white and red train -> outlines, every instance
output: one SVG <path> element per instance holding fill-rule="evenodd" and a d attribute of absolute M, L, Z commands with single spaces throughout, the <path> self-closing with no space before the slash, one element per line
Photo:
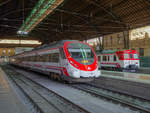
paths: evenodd
<path fill-rule="evenodd" d="M 139 54 L 134 50 L 130 50 L 131 49 L 127 50 L 117 51 L 109 50 L 105 50 L 98 54 L 97 55 L 99 63 L 99 67 L 104 68 L 109 68 L 117 70 L 119 69 L 120 70 L 135 70 L 139 69 L 140 65 L 140 63 Z"/>
<path fill-rule="evenodd" d="M 87 82 L 91 81 L 100 76 L 101 73 L 99 69 L 98 68 L 98 64 L 96 55 L 93 49 L 86 43 L 81 42 L 79 41 L 63 40 L 53 44 L 44 46 L 42 47 L 35 48 L 34 50 L 27 52 L 22 53 L 11 57 L 10 59 L 10 63 L 21 67 L 28 68 L 32 70 L 47 74 L 51 77 L 57 79 L 59 79 L 71 82 Z"/>

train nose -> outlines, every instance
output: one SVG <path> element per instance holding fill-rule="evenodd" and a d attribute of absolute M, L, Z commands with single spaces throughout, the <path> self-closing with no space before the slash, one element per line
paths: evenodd
<path fill-rule="evenodd" d="M 72 73 L 73 77 L 78 78 L 80 78 L 80 72 L 79 71 L 75 71 L 73 72 Z"/>

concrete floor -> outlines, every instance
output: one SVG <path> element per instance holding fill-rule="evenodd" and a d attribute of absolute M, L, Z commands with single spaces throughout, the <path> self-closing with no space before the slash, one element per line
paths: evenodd
<path fill-rule="evenodd" d="M 121 72 L 113 71 L 102 70 L 102 76 L 115 78 L 122 79 L 126 80 L 139 82 L 143 83 L 147 83 L 150 84 L 150 74 L 138 73 L 125 72 Z"/>
<path fill-rule="evenodd" d="M 15 91 L 12 87 L 8 81 L 8 78 L 6 77 L 0 67 L 0 113 L 29 113 L 29 112 L 26 108 L 25 106 L 22 102 L 18 95 L 17 95 Z"/>

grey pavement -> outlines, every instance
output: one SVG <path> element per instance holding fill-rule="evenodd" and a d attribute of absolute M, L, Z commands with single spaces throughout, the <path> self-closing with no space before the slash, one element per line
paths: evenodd
<path fill-rule="evenodd" d="M 8 78 L 6 77 L 0 67 L 0 113 L 29 113 L 29 112 L 26 107 L 22 102 L 21 100 L 10 84 L 8 81 Z"/>

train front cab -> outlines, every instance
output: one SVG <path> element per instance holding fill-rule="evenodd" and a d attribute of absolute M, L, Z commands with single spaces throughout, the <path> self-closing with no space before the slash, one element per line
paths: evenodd
<path fill-rule="evenodd" d="M 138 70 L 140 66 L 139 61 L 139 57 L 138 53 L 134 50 L 126 50 L 122 51 L 118 51 L 117 54 L 117 55 L 119 58 L 121 66 L 122 69 L 127 70 Z"/>
<path fill-rule="evenodd" d="M 64 50 L 67 60 L 65 64 L 66 64 L 65 66 L 67 70 L 66 70 L 68 73 L 68 79 L 70 79 L 72 81 L 80 82 L 84 82 L 88 81 L 87 82 L 91 81 L 95 78 L 99 77 L 100 75 L 100 70 L 98 70 L 97 58 L 95 53 L 94 51 L 88 44 L 80 42 L 66 42 L 64 45 Z"/>

